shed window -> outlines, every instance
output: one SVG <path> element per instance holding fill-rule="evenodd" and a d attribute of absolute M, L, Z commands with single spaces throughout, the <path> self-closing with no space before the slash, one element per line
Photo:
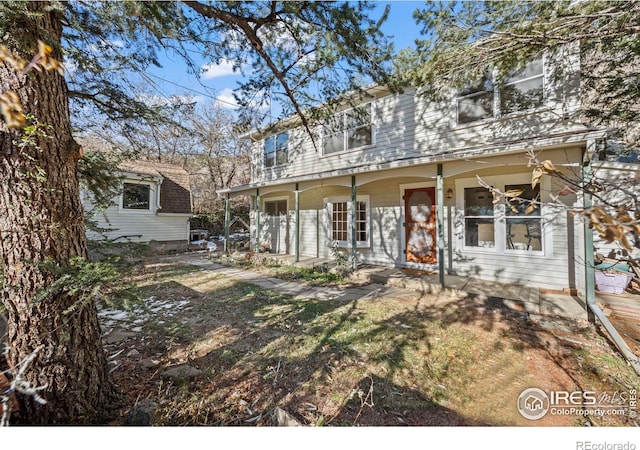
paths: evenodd
<path fill-rule="evenodd" d="M 124 183 L 123 190 L 123 200 L 122 205 L 123 209 L 144 210 L 150 210 L 150 191 L 151 193 L 150 185 L 146 184 L 142 184 Z"/>

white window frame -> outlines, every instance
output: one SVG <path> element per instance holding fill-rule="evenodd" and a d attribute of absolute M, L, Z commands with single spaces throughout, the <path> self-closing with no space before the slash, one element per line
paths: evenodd
<path fill-rule="evenodd" d="M 351 197 L 346 196 L 324 198 L 325 207 L 327 215 L 327 226 L 329 246 L 336 242 L 339 248 L 351 248 L 352 244 L 352 212 Z M 333 205 L 336 203 L 345 203 L 347 211 L 347 240 L 333 240 Z M 363 202 L 365 205 L 366 216 L 365 220 L 359 222 L 365 224 L 367 237 L 365 241 L 357 241 L 357 248 L 369 248 L 371 245 L 371 215 L 370 196 L 366 195 L 359 195 L 355 197 L 357 203 Z"/>
<path fill-rule="evenodd" d="M 158 207 L 157 203 L 158 201 L 158 192 L 159 188 L 158 183 L 146 180 L 142 180 L 124 179 L 121 186 L 118 202 L 118 211 L 125 214 L 154 214 Z M 145 209 L 133 209 L 124 207 L 124 192 L 125 184 L 140 185 L 145 185 L 149 186 L 149 208 Z"/>
<path fill-rule="evenodd" d="M 271 169 L 283 166 L 289 163 L 289 143 L 290 135 L 289 131 L 286 131 L 274 134 L 263 139 L 261 148 L 262 150 L 262 164 L 263 168 L 267 169 Z M 287 135 L 287 142 L 284 148 L 286 155 L 286 161 L 278 163 L 278 137 L 282 135 Z M 273 152 L 274 164 L 269 166 L 268 167 L 266 160 L 266 145 L 268 140 L 274 139 L 274 148 Z"/>
<path fill-rule="evenodd" d="M 365 149 L 376 145 L 376 130 L 374 116 L 375 110 L 373 102 L 367 102 L 352 108 L 341 111 L 333 115 L 329 120 L 334 120 L 339 117 L 341 122 L 341 130 L 331 134 L 326 134 L 324 125 L 320 126 L 322 157 L 328 157 Z M 369 126 L 371 130 L 371 142 L 372 143 L 352 148 L 348 147 L 349 136 L 350 132 L 367 126 Z M 363 107 L 369 107 L 369 123 L 367 124 L 352 128 L 348 128 L 348 116 L 350 112 Z M 329 153 L 325 153 L 325 139 L 330 136 L 338 135 L 342 133 L 342 150 Z"/>
<path fill-rule="evenodd" d="M 507 230 L 506 205 L 504 200 L 494 204 L 494 247 L 466 246 L 466 233 L 464 209 L 464 188 L 479 187 L 477 178 L 471 178 L 457 179 L 455 183 L 456 189 L 456 206 L 461 224 L 455 230 L 456 235 L 457 247 L 466 253 L 492 254 L 548 258 L 553 256 L 553 240 L 551 212 L 544 204 L 545 192 L 549 192 L 551 187 L 549 177 L 543 177 L 540 181 L 540 195 L 543 202 L 540 206 L 540 213 L 531 217 L 540 218 L 541 224 L 541 250 L 511 249 L 507 248 Z M 483 181 L 503 192 L 506 185 L 531 184 L 531 173 L 513 174 L 501 176 L 492 176 L 482 177 Z"/>
<path fill-rule="evenodd" d="M 492 70 L 488 81 L 492 83 L 492 90 L 487 90 L 479 91 L 464 95 L 459 95 L 459 91 L 454 93 L 452 106 L 454 115 L 453 122 L 454 126 L 461 128 L 477 125 L 487 121 L 519 115 L 542 108 L 547 104 L 548 98 L 547 92 L 548 88 L 547 65 L 547 59 L 546 55 L 542 55 L 540 59 L 542 60 L 542 73 L 529 77 L 512 80 L 506 83 L 500 83 L 497 70 Z M 537 78 L 542 78 L 542 101 L 541 105 L 530 108 L 520 109 L 508 112 L 503 112 L 501 102 L 501 91 L 504 86 L 514 85 Z M 493 93 L 491 116 L 463 123 L 459 123 L 459 101 L 477 96 L 486 93 Z"/>

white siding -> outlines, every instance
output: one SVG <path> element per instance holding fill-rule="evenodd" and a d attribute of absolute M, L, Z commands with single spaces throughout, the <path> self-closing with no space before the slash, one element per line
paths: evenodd
<path fill-rule="evenodd" d="M 281 167 L 264 168 L 262 162 L 262 141 L 255 141 L 253 148 L 253 160 L 256 165 L 256 174 L 253 181 L 275 181 L 283 178 L 329 172 L 342 169 L 366 168 L 371 165 L 392 162 L 410 161 L 416 158 L 439 155 L 443 157 L 454 152 L 523 141 L 539 137 L 562 136 L 568 133 L 580 133 L 586 130 L 576 117 L 577 106 L 578 64 L 575 54 L 559 56 L 566 69 L 562 77 L 553 77 L 551 67 L 546 70 L 545 104 L 537 109 L 513 113 L 497 119 L 489 119 L 458 126 L 455 122 L 455 111 L 450 100 L 434 102 L 414 90 L 408 90 L 403 94 L 382 96 L 373 101 L 374 144 L 363 149 L 323 156 L 319 129 L 315 129 L 316 147 L 305 130 L 300 127 L 289 131 L 289 162 Z"/>
<path fill-rule="evenodd" d="M 97 227 L 109 230 L 101 234 L 87 230 L 87 238 L 96 240 L 106 238 L 116 242 L 185 241 L 189 240 L 189 214 L 166 214 L 158 213 L 158 183 L 151 183 L 150 210 L 126 210 L 121 208 L 122 202 L 121 196 L 115 199 L 116 205 L 108 208 L 103 212 L 98 212 L 91 218 L 97 222 Z M 91 211 L 93 207 L 88 193 L 83 193 L 83 205 L 86 211 Z M 125 182 L 139 183 L 141 180 L 126 179 Z"/>

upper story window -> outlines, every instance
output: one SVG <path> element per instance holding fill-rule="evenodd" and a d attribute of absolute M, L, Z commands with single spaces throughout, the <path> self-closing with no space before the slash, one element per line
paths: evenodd
<path fill-rule="evenodd" d="M 500 99 L 500 110 L 502 114 L 538 107 L 542 105 L 544 100 L 543 89 L 544 91 L 544 76 L 542 59 L 538 59 L 530 63 L 523 69 L 505 77 L 499 91 Z"/>
<path fill-rule="evenodd" d="M 528 63 L 523 69 L 511 73 L 505 77 L 499 78 L 496 73 L 485 73 L 484 77 L 459 93 L 456 99 L 456 118 L 458 124 L 464 124 L 541 106 L 544 101 L 544 73 L 543 62 L 541 58 Z"/>
<path fill-rule="evenodd" d="M 352 150 L 359 148 L 368 146 L 373 144 L 373 132 L 371 103 L 341 112 L 331 117 L 324 125 L 322 129 L 323 155 L 327 155 Z"/>
<path fill-rule="evenodd" d="M 470 85 L 469 87 L 462 91 L 456 101 L 457 105 L 457 124 L 463 124 L 468 123 L 488 118 L 493 117 L 494 101 L 494 95 L 495 87 L 491 79 L 491 74 L 485 74 L 485 76 L 479 81 Z"/>
<path fill-rule="evenodd" d="M 124 183 L 123 187 L 122 206 L 123 209 L 141 210 L 150 210 L 151 186 L 148 184 L 144 184 Z"/>
<path fill-rule="evenodd" d="M 285 164 L 288 162 L 288 132 L 284 132 L 264 139 L 264 167 L 272 167 Z"/>

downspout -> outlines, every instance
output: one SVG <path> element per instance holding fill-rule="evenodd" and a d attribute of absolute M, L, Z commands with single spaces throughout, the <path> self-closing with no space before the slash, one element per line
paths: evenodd
<path fill-rule="evenodd" d="M 438 261 L 439 283 L 444 289 L 445 285 L 445 273 L 444 250 L 444 195 L 443 190 L 444 186 L 443 179 L 443 165 L 438 163 L 437 168 L 436 191 L 436 211 L 437 231 Z"/>
<path fill-rule="evenodd" d="M 618 349 L 629 363 L 637 374 L 640 375 L 640 359 L 634 354 L 604 313 L 599 307 L 595 300 L 595 271 L 593 237 L 593 231 L 587 219 L 583 220 L 584 240 L 585 282 L 585 293 L 587 309 L 599 320 L 611 338 Z M 583 149 L 582 164 L 583 209 L 592 207 L 592 201 L 590 193 L 586 189 L 591 176 L 591 162 L 590 155 L 594 153 L 588 148 Z M 595 140 L 588 141 L 588 147 L 595 148 Z"/>
<path fill-rule="evenodd" d="M 157 188 L 156 203 L 157 201 L 156 208 L 156 216 L 161 210 L 161 188 L 164 178 L 163 176 L 159 176 L 157 179 Z"/>

